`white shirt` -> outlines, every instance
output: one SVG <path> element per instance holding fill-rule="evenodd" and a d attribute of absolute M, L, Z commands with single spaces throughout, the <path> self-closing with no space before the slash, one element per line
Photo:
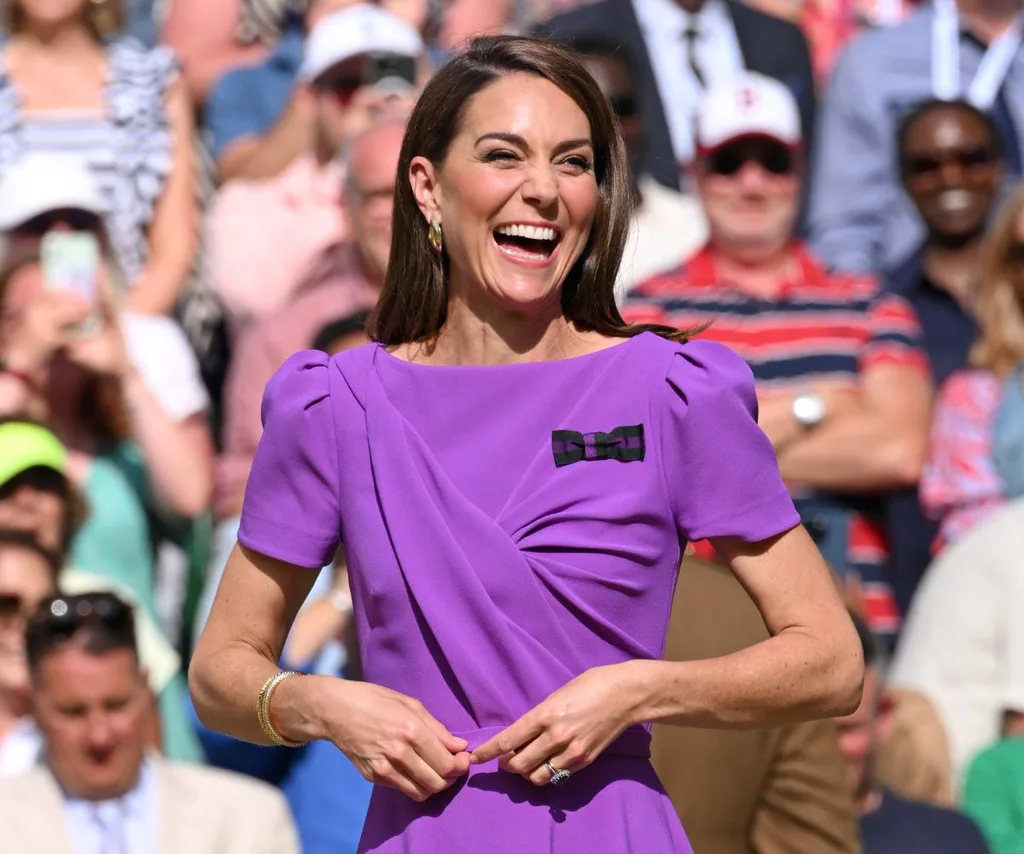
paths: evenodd
<path fill-rule="evenodd" d="M 0 741 L 0 779 L 7 779 L 19 776 L 31 770 L 38 762 L 42 748 L 42 738 L 32 718 L 25 716 L 19 720 L 5 738 Z"/>
<path fill-rule="evenodd" d="M 643 175 L 637 181 L 642 202 L 634 215 L 616 283 L 616 300 L 620 306 L 630 290 L 647 279 L 678 267 L 706 243 L 708 235 L 706 218 L 700 201 L 694 196 L 664 187 L 649 175 Z"/>
<path fill-rule="evenodd" d="M 694 158 L 694 118 L 703 92 L 690 68 L 688 43 L 684 34 L 692 25 L 700 34 L 696 40 L 695 59 L 709 88 L 744 70 L 745 65 L 733 23 L 723 0 L 708 0 L 696 14 L 687 12 L 672 0 L 632 0 L 647 49 L 676 157 L 681 165 L 689 164 Z"/>
<path fill-rule="evenodd" d="M 957 539 L 933 561 L 920 584 L 906 618 L 888 679 L 893 686 L 917 690 L 930 699 L 944 724 L 949 743 L 956 789 L 974 754 L 999 739 L 1004 709 L 1024 712 L 1024 577 L 1019 558 L 1024 551 L 1024 500 L 1016 500 Z"/>
<path fill-rule="evenodd" d="M 207 410 L 209 406 L 209 397 L 201 376 L 198 361 L 182 329 L 172 318 L 166 316 L 144 315 L 127 312 L 122 315 L 122 329 L 128 354 L 146 385 L 173 420 L 180 421 Z"/>
<path fill-rule="evenodd" d="M 76 854 L 156 854 L 158 837 L 158 792 L 153 770 L 148 761 L 144 761 L 135 787 L 121 798 L 107 801 L 91 801 L 66 797 L 64 803 L 69 832 Z"/>

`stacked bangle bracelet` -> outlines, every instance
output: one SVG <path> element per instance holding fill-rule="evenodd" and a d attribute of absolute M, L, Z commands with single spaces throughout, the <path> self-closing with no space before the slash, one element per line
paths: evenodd
<path fill-rule="evenodd" d="M 306 742 L 293 742 L 281 736 L 272 723 L 270 717 L 270 704 L 273 693 L 277 686 L 286 679 L 299 674 L 293 671 L 281 671 L 270 677 L 265 681 L 257 697 L 256 708 L 257 717 L 261 728 L 267 737 L 276 745 L 295 748 L 305 746 Z"/>

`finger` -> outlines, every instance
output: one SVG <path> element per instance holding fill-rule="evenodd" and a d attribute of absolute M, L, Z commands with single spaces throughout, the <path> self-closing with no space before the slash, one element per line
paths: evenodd
<path fill-rule="evenodd" d="M 480 764 L 511 752 L 524 745 L 538 736 L 542 730 L 536 715 L 531 712 L 521 718 L 472 751 L 471 760 L 474 764 Z"/>
<path fill-rule="evenodd" d="M 550 756 L 554 753 L 560 752 L 560 747 L 555 745 L 548 732 L 544 732 L 539 736 L 510 754 L 503 756 L 499 763 L 503 770 L 526 776 L 543 763 Z"/>
<path fill-rule="evenodd" d="M 563 750 L 542 761 L 525 776 L 533 783 L 540 786 L 549 785 L 552 778 L 551 767 L 558 771 L 564 770 L 574 774 L 589 764 L 585 750 L 575 740 Z"/>
<path fill-rule="evenodd" d="M 389 762 L 386 767 L 375 773 L 372 781 L 376 784 L 383 784 L 396 789 L 417 802 L 423 802 L 430 794 L 419 786 L 399 769 Z"/>
<path fill-rule="evenodd" d="M 391 757 L 391 764 L 418 788 L 429 795 L 439 792 L 450 786 L 454 779 L 450 780 L 435 770 L 418 752 L 416 747 L 411 746 L 406 750 L 402 751 Z M 437 748 L 441 749 L 439 744 L 435 744 Z"/>
<path fill-rule="evenodd" d="M 458 753 L 466 750 L 468 743 L 466 739 L 452 735 L 449 730 L 423 707 L 421 703 L 408 697 L 408 701 L 406 704 L 438 739 L 450 753 Z"/>
<path fill-rule="evenodd" d="M 446 781 L 454 780 L 468 772 L 469 768 L 469 754 L 464 752 L 452 752 L 442 740 L 436 737 L 433 732 L 425 729 L 422 737 L 417 739 L 413 742 L 412 747 L 424 763 L 435 773 Z"/>

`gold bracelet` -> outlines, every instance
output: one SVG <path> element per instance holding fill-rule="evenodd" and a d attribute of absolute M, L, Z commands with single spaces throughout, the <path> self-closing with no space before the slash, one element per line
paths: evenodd
<path fill-rule="evenodd" d="M 304 747 L 308 742 L 295 742 L 282 737 L 272 723 L 270 717 L 270 704 L 272 695 L 277 686 L 286 679 L 299 674 L 293 671 L 281 671 L 268 678 L 264 683 L 257 697 L 256 710 L 258 722 L 265 735 L 275 744 L 286 747 Z"/>

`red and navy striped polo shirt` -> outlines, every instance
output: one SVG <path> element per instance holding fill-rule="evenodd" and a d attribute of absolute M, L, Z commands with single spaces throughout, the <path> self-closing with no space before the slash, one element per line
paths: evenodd
<path fill-rule="evenodd" d="M 816 380 L 858 383 L 859 375 L 877 365 L 902 365 L 927 373 L 930 369 L 922 345 L 920 325 L 910 304 L 900 297 L 879 292 L 876 282 L 870 277 L 830 274 L 800 245 L 793 245 L 793 277 L 782 283 L 771 298 L 754 296 L 721 283 L 713 251 L 707 246 L 679 269 L 653 278 L 633 289 L 621 311 L 626 321 L 663 323 L 680 329 L 712 323 L 699 337 L 714 339 L 731 347 L 748 362 L 761 389 L 795 387 Z M 836 569 L 859 574 L 869 620 L 877 631 L 892 631 L 898 626 L 898 613 L 884 574 L 886 554 L 884 531 L 879 518 L 851 510 L 848 545 L 848 566 Z"/>

